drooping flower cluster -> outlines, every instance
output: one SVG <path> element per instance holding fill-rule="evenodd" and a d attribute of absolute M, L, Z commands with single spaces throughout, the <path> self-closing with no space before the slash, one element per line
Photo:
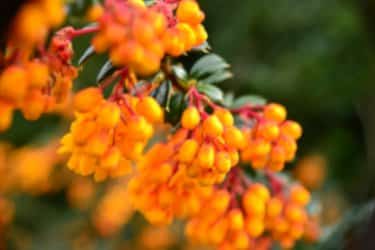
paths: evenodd
<path fill-rule="evenodd" d="M 205 200 L 204 205 L 200 211 L 190 219 L 186 227 L 186 235 L 195 242 L 200 243 L 218 246 L 219 250 L 230 250 L 251 249 L 256 248 L 258 241 L 268 238 L 272 241 L 279 242 L 282 247 L 288 249 L 294 245 L 296 240 L 301 238 L 310 225 L 305 207 L 310 200 L 310 195 L 303 187 L 298 185 L 292 186 L 290 190 L 286 190 L 288 193 L 271 194 L 268 188 L 262 184 L 258 183 L 247 184 L 246 180 L 242 184 L 240 178 L 233 172 L 228 178 L 227 182 L 223 189 L 216 189 L 209 198 Z"/>
<path fill-rule="evenodd" d="M 256 121 L 255 126 L 248 128 L 245 125 L 244 132 L 247 142 L 247 146 L 242 150 L 241 157 L 244 162 L 250 162 L 252 167 L 257 170 L 262 169 L 266 169 L 272 171 L 281 171 L 284 167 L 286 162 L 289 162 L 294 159 L 297 148 L 296 140 L 300 138 L 302 134 L 302 130 L 300 125 L 294 121 L 286 120 L 286 111 L 284 107 L 278 104 L 270 104 L 265 106 L 263 112 L 256 112 L 250 109 L 244 109 L 241 115 L 254 118 Z"/>
<path fill-rule="evenodd" d="M 109 177 L 119 177 L 130 173 L 132 169 L 132 161 L 137 160 L 141 155 L 145 146 L 153 133 L 153 128 L 152 123 L 162 122 L 163 118 L 163 112 L 158 103 L 152 97 L 139 98 L 128 95 L 121 95 L 117 101 L 109 101 L 103 98 L 101 89 L 97 88 L 88 88 L 83 90 L 75 96 L 74 105 L 76 112 L 76 120 L 72 123 L 70 132 L 62 140 L 62 145 L 59 152 L 72 154 L 68 162 L 68 167 L 75 172 L 85 176 L 94 174 L 95 180 L 101 181 Z"/>
<path fill-rule="evenodd" d="M 234 126 L 234 120 L 232 114 L 227 110 L 223 108 L 217 108 L 212 114 L 202 118 L 200 113 L 196 107 L 189 107 L 184 112 L 181 119 L 182 128 L 187 131 L 185 140 L 179 149 L 178 161 L 186 164 L 189 176 L 196 178 L 203 184 L 210 185 L 222 182 L 229 171 L 233 167 L 239 162 L 238 150 L 244 147 L 245 143 L 243 135 L 239 129 Z"/>
<path fill-rule="evenodd" d="M 10 30 L 10 35 L 9 42 L 12 48 L 23 48 L 31 51 L 36 45 L 44 43 L 50 30 L 61 25 L 64 20 L 66 15 L 63 0 L 34 0 L 32 1 L 28 1 L 22 6 L 14 20 Z"/>
<path fill-rule="evenodd" d="M 14 58 L 10 58 L 6 60 L 6 64 L 4 69 L 0 74 L 0 130 L 5 130 L 11 125 L 14 109 L 20 109 L 25 118 L 29 120 L 37 120 L 43 113 L 52 111 L 56 105 L 65 101 L 70 93 L 72 88 L 73 81 L 77 76 L 77 69 L 71 65 L 71 61 L 73 54 L 70 40 L 67 36 L 69 28 L 57 33 L 53 38 L 47 51 L 41 51 L 39 57 L 30 58 L 26 57 L 22 59 Z M 15 56 L 23 52 L 14 51 Z"/>
<path fill-rule="evenodd" d="M 167 15 L 172 13 L 174 6 L 161 1 L 150 7 L 146 7 L 143 1 L 131 1 L 107 0 L 105 3 L 105 10 L 99 20 L 99 31 L 94 37 L 92 42 L 94 47 L 97 52 L 102 52 L 109 50 L 111 60 L 114 65 L 121 66 L 126 66 L 133 70 L 140 75 L 148 75 L 154 73 L 159 69 L 162 58 L 167 54 L 178 56 L 189 50 L 193 47 L 201 44 L 208 38 L 204 28 L 201 24 L 204 18 L 204 14 L 194 0 L 183 0 L 178 4 L 176 17 L 169 15 L 169 21 Z"/>
<path fill-rule="evenodd" d="M 212 189 L 210 186 L 206 187 L 199 184 L 197 180 L 188 176 L 186 164 L 173 160 L 177 153 L 176 149 L 184 140 L 184 132 L 179 132 L 172 136 L 167 143 L 159 143 L 154 145 L 145 155 L 138 165 L 139 170 L 136 176 L 130 182 L 128 187 L 134 207 L 143 213 L 147 220 L 154 224 L 170 224 L 175 217 L 183 218 L 195 213 L 201 209 L 201 200 L 208 195 L 209 195 Z"/>
<path fill-rule="evenodd" d="M 287 249 L 292 248 L 297 240 L 301 239 L 304 235 L 306 227 L 309 223 L 308 219 L 308 215 L 306 211 L 306 206 L 310 201 L 310 193 L 300 185 L 294 185 L 285 193 L 277 194 L 268 202 L 267 206 L 266 227 L 269 231 L 273 239 L 280 242 L 281 246 Z"/>

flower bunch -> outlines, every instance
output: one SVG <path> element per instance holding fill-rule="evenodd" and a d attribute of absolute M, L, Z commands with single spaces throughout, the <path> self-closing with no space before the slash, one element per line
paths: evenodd
<path fill-rule="evenodd" d="M 103 184 L 107 191 L 97 204 L 92 216 L 92 223 L 102 237 L 113 235 L 129 220 L 134 211 L 140 211 L 150 223 L 158 225 L 171 224 L 175 218 L 187 220 L 186 234 L 191 241 L 212 245 L 221 250 L 259 249 L 266 250 L 277 244 L 290 249 L 300 238 L 316 239 L 319 231 L 317 225 L 307 212 L 307 206 L 310 202 L 310 193 L 298 184 L 285 180 L 277 173 L 296 157 L 297 141 L 302 136 L 302 127 L 297 123 L 287 119 L 287 111 L 283 105 L 256 100 L 252 96 L 238 99 L 224 94 L 221 89 L 213 85 L 231 77 L 228 64 L 220 57 L 209 52 L 207 34 L 203 25 L 205 15 L 196 0 L 158 0 L 145 3 L 141 0 L 105 0 L 102 6 L 97 3 L 89 8 L 87 18 L 98 23 L 83 28 L 63 27 L 46 42 L 48 30 L 63 21 L 62 1 L 34 0 L 23 6 L 15 23 L 16 31 L 7 45 L 8 54 L 1 59 L 0 86 L 0 131 L 10 126 L 13 110 L 20 110 L 27 120 L 37 120 L 43 113 L 57 111 L 64 113 L 71 97 L 73 119 L 69 130 L 63 137 L 57 152 L 67 155 L 67 167 L 79 176 L 64 182 L 69 203 L 85 212 L 95 200 L 95 183 L 81 176 L 92 176 L 95 181 L 119 178 L 115 184 Z M 37 194 L 51 190 L 50 176 L 56 164 L 61 162 L 61 158 L 54 154 L 56 147 L 37 149 L 26 148 L 7 156 L 11 150 L 5 145 L 0 145 L 0 191 L 16 186 L 22 191 Z M 78 68 L 71 63 L 75 55 L 72 45 L 74 39 L 87 34 L 92 34 L 91 43 L 78 61 L 81 66 L 94 54 L 103 53 L 107 60 L 98 72 L 95 86 L 85 86 L 73 95 L 73 82 L 78 76 Z M 193 49 L 201 57 L 195 62 L 179 57 L 184 54 L 188 56 Z M 25 38 L 27 48 L 20 49 L 15 41 Z M 31 27 L 39 29 L 34 33 L 24 31 Z M 249 162 L 253 168 L 244 168 Z M 43 17 L 41 10 L 49 12 Z M 7 166 L 8 161 L 14 170 Z"/>
<path fill-rule="evenodd" d="M 301 186 L 295 185 L 286 190 L 273 190 L 263 184 L 251 182 L 242 173 L 237 170 L 233 170 L 222 187 L 214 191 L 205 202 L 200 212 L 191 217 L 186 227 L 186 235 L 195 242 L 200 243 L 214 245 L 223 250 L 232 249 L 253 249 L 258 242 L 270 237 L 269 240 L 279 242 L 283 248 L 290 248 L 294 245 L 295 241 L 301 238 L 304 234 L 309 222 L 305 206 L 310 202 L 310 194 Z"/>
<path fill-rule="evenodd" d="M 76 120 L 72 123 L 70 133 L 66 134 L 62 140 L 62 145 L 59 152 L 72 154 L 68 162 L 68 167 L 75 172 L 85 176 L 94 174 L 95 180 L 101 181 L 109 177 L 119 177 L 130 173 L 132 169 L 132 162 L 140 157 L 147 142 L 153 134 L 153 123 L 161 122 L 163 119 L 163 112 L 158 104 L 153 98 L 149 97 L 139 98 L 124 94 L 121 94 L 112 101 L 104 100 L 101 88 L 88 88 L 83 90 L 75 96 L 74 103 L 74 108 L 76 111 Z"/>
<path fill-rule="evenodd" d="M 244 120 L 245 124 L 243 128 L 247 143 L 247 146 L 241 151 L 241 157 L 244 162 L 250 162 L 252 167 L 255 169 L 266 169 L 272 171 L 281 171 L 284 167 L 286 162 L 289 162 L 293 160 L 295 156 L 297 148 L 296 140 L 300 138 L 302 134 L 302 128 L 297 122 L 286 120 L 286 110 L 282 105 L 273 103 L 267 105 L 264 107 L 246 107 L 236 110 Z"/>
<path fill-rule="evenodd" d="M 150 7 L 146 7 L 143 1 L 129 1 L 109 0 L 105 2 L 104 11 L 99 20 L 99 31 L 93 39 L 92 44 L 97 52 L 102 52 L 109 50 L 112 63 L 118 66 L 126 66 L 133 70 L 140 75 L 151 75 L 159 70 L 161 61 L 166 54 L 178 56 L 198 45 L 202 44 L 207 38 L 204 27 L 201 24 L 204 18 L 204 14 L 199 8 L 198 4 L 193 0 L 185 0 L 180 2 L 177 7 L 176 17 L 171 16 L 174 6 L 163 1 L 159 1 Z"/>
<path fill-rule="evenodd" d="M 65 18 L 66 14 L 63 0 L 36 0 L 34 1 L 28 1 L 20 9 L 13 21 L 12 27 L 9 29 L 12 31 L 9 38 L 10 45 L 15 48 L 21 48 L 29 50 L 39 44 L 43 44 L 50 30 L 61 25 Z"/>
<path fill-rule="evenodd" d="M 0 73 L 0 130 L 6 130 L 11 124 L 14 110 L 19 109 L 27 120 L 36 120 L 40 117 L 42 113 L 48 112 L 54 109 L 56 104 L 63 103 L 71 92 L 73 81 L 77 76 L 77 69 L 71 63 L 73 52 L 69 35 L 73 30 L 71 27 L 58 32 L 52 39 L 48 49 L 41 49 L 39 56 L 22 58 L 17 55 L 26 53 L 23 51 L 14 51 L 9 58 L 5 59 L 5 67 Z M 17 82 L 17 87 L 13 86 Z"/>

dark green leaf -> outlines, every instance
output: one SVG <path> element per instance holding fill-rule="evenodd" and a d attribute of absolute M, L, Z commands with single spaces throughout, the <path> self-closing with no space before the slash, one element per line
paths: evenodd
<path fill-rule="evenodd" d="M 152 95 L 158 102 L 161 106 L 166 107 L 168 104 L 170 100 L 172 88 L 172 85 L 170 81 L 165 81 L 157 88 L 151 93 L 151 97 Z"/>
<path fill-rule="evenodd" d="M 231 108 L 237 108 L 241 107 L 245 105 L 265 105 L 267 102 L 268 101 L 264 98 L 260 96 L 256 95 L 245 95 L 247 96 L 242 96 L 238 98 L 232 103 Z"/>
<path fill-rule="evenodd" d="M 207 84 L 213 84 L 222 82 L 233 77 L 233 74 L 231 72 L 227 71 L 218 71 L 220 72 L 215 72 L 215 73 L 206 78 L 201 80 L 203 82 Z"/>
<path fill-rule="evenodd" d="M 212 100 L 216 102 L 222 102 L 224 97 L 224 95 L 221 89 L 215 86 L 206 84 L 198 84 L 197 88 L 199 92 L 203 93 Z"/>
<path fill-rule="evenodd" d="M 166 109 L 166 121 L 167 121 L 173 125 L 175 125 L 179 122 L 183 111 L 186 107 L 187 106 L 187 102 L 185 98 L 183 93 L 178 92 L 178 93 L 175 94 L 171 96 L 171 98 L 169 104 Z"/>
<path fill-rule="evenodd" d="M 96 80 L 98 83 L 100 82 L 113 73 L 116 69 L 109 60 L 101 67 L 101 68 L 97 76 Z"/>
<path fill-rule="evenodd" d="M 80 57 L 78 61 L 78 65 L 82 65 L 85 61 L 95 54 L 95 50 L 94 50 L 93 46 L 89 46 L 84 52 L 81 57 Z"/>
<path fill-rule="evenodd" d="M 230 66 L 224 59 L 219 56 L 215 54 L 210 54 L 205 56 L 204 56 L 197 61 L 193 66 L 191 69 L 190 74 L 194 76 L 199 78 L 203 76 L 207 75 L 220 71 L 222 71 L 230 67 Z"/>

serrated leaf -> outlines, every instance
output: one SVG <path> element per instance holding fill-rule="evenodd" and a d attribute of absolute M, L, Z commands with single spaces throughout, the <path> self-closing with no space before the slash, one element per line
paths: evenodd
<path fill-rule="evenodd" d="M 212 100 L 216 102 L 222 102 L 224 97 L 223 91 L 219 88 L 215 86 L 206 84 L 198 84 L 197 88 L 199 92 L 203 93 Z"/>
<path fill-rule="evenodd" d="M 99 71 L 98 76 L 97 74 L 96 80 L 98 83 L 100 82 L 113 73 L 116 69 L 109 60 L 101 67 L 101 69 Z"/>
<path fill-rule="evenodd" d="M 84 52 L 81 57 L 80 57 L 78 61 L 78 65 L 82 65 L 85 62 L 92 56 L 95 54 L 95 51 L 93 46 L 89 46 Z"/>
<path fill-rule="evenodd" d="M 231 108 L 239 108 L 245 105 L 255 105 L 253 106 L 260 105 L 265 105 L 267 102 L 268 101 L 264 98 L 260 96 L 256 95 L 245 95 L 247 96 L 242 96 L 233 101 Z"/>
<path fill-rule="evenodd" d="M 155 98 L 161 106 L 166 107 L 168 104 L 170 100 L 172 85 L 170 81 L 165 81 L 157 88 L 151 93 L 151 96 Z"/>
<path fill-rule="evenodd" d="M 203 82 L 207 84 L 213 84 L 222 82 L 233 77 L 233 74 L 231 72 L 227 71 L 219 71 L 214 73 L 208 77 L 201 80 Z"/>
<path fill-rule="evenodd" d="M 210 54 L 205 56 L 204 56 L 197 61 L 193 66 L 190 71 L 190 74 L 194 76 L 199 78 L 219 71 L 223 71 L 231 66 L 221 57 L 215 54 Z"/>

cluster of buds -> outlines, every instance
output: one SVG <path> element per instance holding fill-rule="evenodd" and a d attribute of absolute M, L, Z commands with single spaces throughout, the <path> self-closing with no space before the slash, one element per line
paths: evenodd
<path fill-rule="evenodd" d="M 192 106 L 186 109 L 183 114 L 181 120 L 182 129 L 180 130 L 185 132 L 186 136 L 178 151 L 177 160 L 187 166 L 188 175 L 199 180 L 201 184 L 210 185 L 222 182 L 231 168 L 238 164 L 239 158 L 238 150 L 245 146 L 245 139 L 241 131 L 234 126 L 234 120 L 232 114 L 227 110 L 223 108 L 216 108 L 213 114 L 210 115 L 200 112 L 196 107 Z"/>
<path fill-rule="evenodd" d="M 190 50 L 194 47 L 200 45 L 206 41 L 208 37 L 207 33 L 202 23 L 204 21 L 205 15 L 195 0 L 183 0 L 178 3 L 175 16 L 167 15 L 169 23 L 169 28 L 164 35 L 163 40 L 164 45 L 166 53 L 173 56 L 179 56 L 186 52 Z M 160 1 L 154 8 L 165 12 L 165 8 Z"/>
<path fill-rule="evenodd" d="M 49 30 L 62 24 L 65 18 L 64 0 L 37 0 L 29 1 L 22 6 L 14 20 L 11 28 L 10 39 L 9 41 L 10 45 L 16 48 L 31 49 L 36 45 L 43 44 L 48 34 Z"/>
<path fill-rule="evenodd" d="M 310 202 L 310 196 L 309 192 L 299 185 L 294 185 L 289 189 L 279 193 L 272 192 L 268 187 L 263 184 L 250 182 L 246 177 L 241 175 L 237 170 L 233 170 L 229 175 L 223 187 L 214 190 L 211 195 L 204 203 L 205 204 L 199 212 L 191 217 L 186 227 L 186 235 L 194 242 L 217 246 L 221 250 L 226 250 L 257 249 L 258 243 L 262 241 L 278 242 L 285 249 L 289 249 L 307 232 L 314 226 L 308 221 L 308 217 L 305 206 Z M 266 244 L 265 250 L 271 245 Z"/>
<path fill-rule="evenodd" d="M 257 108 L 245 107 L 238 110 L 240 114 L 246 122 L 250 118 L 255 120 L 255 125 L 251 124 L 249 129 L 246 125 L 243 130 L 248 145 L 241 151 L 241 159 L 245 162 L 250 162 L 252 167 L 257 170 L 262 169 L 273 171 L 281 171 L 284 167 L 286 163 L 292 161 L 295 156 L 297 148 L 296 140 L 300 138 L 302 134 L 302 128 L 297 122 L 286 120 L 286 111 L 284 107 L 278 104 L 268 104 L 257 113 Z"/>
<path fill-rule="evenodd" d="M 309 225 L 309 218 L 306 210 L 306 206 L 310 201 L 310 194 L 303 186 L 295 184 L 282 193 L 277 193 L 268 201 L 266 217 L 266 227 L 275 241 L 278 241 L 283 248 L 288 249 L 292 248 L 297 240 L 301 239 L 304 236 L 306 229 Z"/>
<path fill-rule="evenodd" d="M 143 213 L 147 220 L 154 224 L 162 225 L 171 223 L 175 217 L 184 218 L 193 214 L 201 209 L 201 201 L 210 194 L 212 187 L 205 187 L 200 185 L 197 180 L 188 176 L 186 164 L 177 161 L 172 159 L 176 158 L 178 145 L 185 139 L 180 131 L 172 136 L 167 143 L 163 143 L 155 144 L 145 155 L 138 165 L 139 170 L 137 174 L 130 182 L 128 187 L 134 207 Z"/>
<path fill-rule="evenodd" d="M 263 234 L 265 230 L 265 220 L 266 204 L 270 198 L 270 194 L 267 187 L 259 183 L 253 183 L 245 190 L 240 189 L 234 190 L 218 189 L 213 194 L 206 202 L 204 208 L 197 215 L 192 217 L 186 227 L 186 233 L 189 238 L 196 242 L 214 245 L 223 250 L 232 249 L 238 250 L 243 249 L 253 249 L 257 241 Z M 241 203 L 238 199 L 236 191 L 242 193 Z"/>
<path fill-rule="evenodd" d="M 148 75 L 156 72 L 160 67 L 161 61 L 166 54 L 177 56 L 204 42 L 208 38 L 204 28 L 201 24 L 204 18 L 204 14 L 194 0 L 183 0 L 178 4 L 176 17 L 167 18 L 175 6 L 162 1 L 158 2 L 152 6 L 146 7 L 143 1 L 132 1 L 106 0 L 104 7 L 104 12 L 99 19 L 99 31 L 94 37 L 92 43 L 96 51 L 100 53 L 109 50 L 111 60 L 114 65 L 121 66 L 126 66 L 140 75 Z"/>
<path fill-rule="evenodd" d="M 13 114 L 13 110 L 19 109 L 27 120 L 37 120 L 43 113 L 53 111 L 56 105 L 65 101 L 70 93 L 73 81 L 77 76 L 77 69 L 71 65 L 71 60 L 73 53 L 70 40 L 68 39 L 66 29 L 57 33 L 52 39 L 49 49 L 46 51 L 42 50 L 40 58 L 35 58 L 31 59 L 25 58 L 6 58 L 7 65 L 0 74 L 0 131 L 5 130 L 11 125 Z"/>
<path fill-rule="evenodd" d="M 104 180 L 108 177 L 117 177 L 125 175 L 131 172 L 132 168 L 132 161 L 137 160 L 142 153 L 145 146 L 153 134 L 153 128 L 152 124 L 163 120 L 163 111 L 157 102 L 151 97 L 137 98 L 122 93 L 113 100 L 108 100 L 104 99 L 101 88 L 87 88 L 78 93 L 75 97 L 74 102 L 74 108 L 76 112 L 76 120 L 72 123 L 70 132 L 63 137 L 60 153 L 67 153 L 71 154 L 70 158 L 68 162 L 68 167 L 75 172 L 85 176 L 94 174 L 95 180 L 100 181 Z"/>

